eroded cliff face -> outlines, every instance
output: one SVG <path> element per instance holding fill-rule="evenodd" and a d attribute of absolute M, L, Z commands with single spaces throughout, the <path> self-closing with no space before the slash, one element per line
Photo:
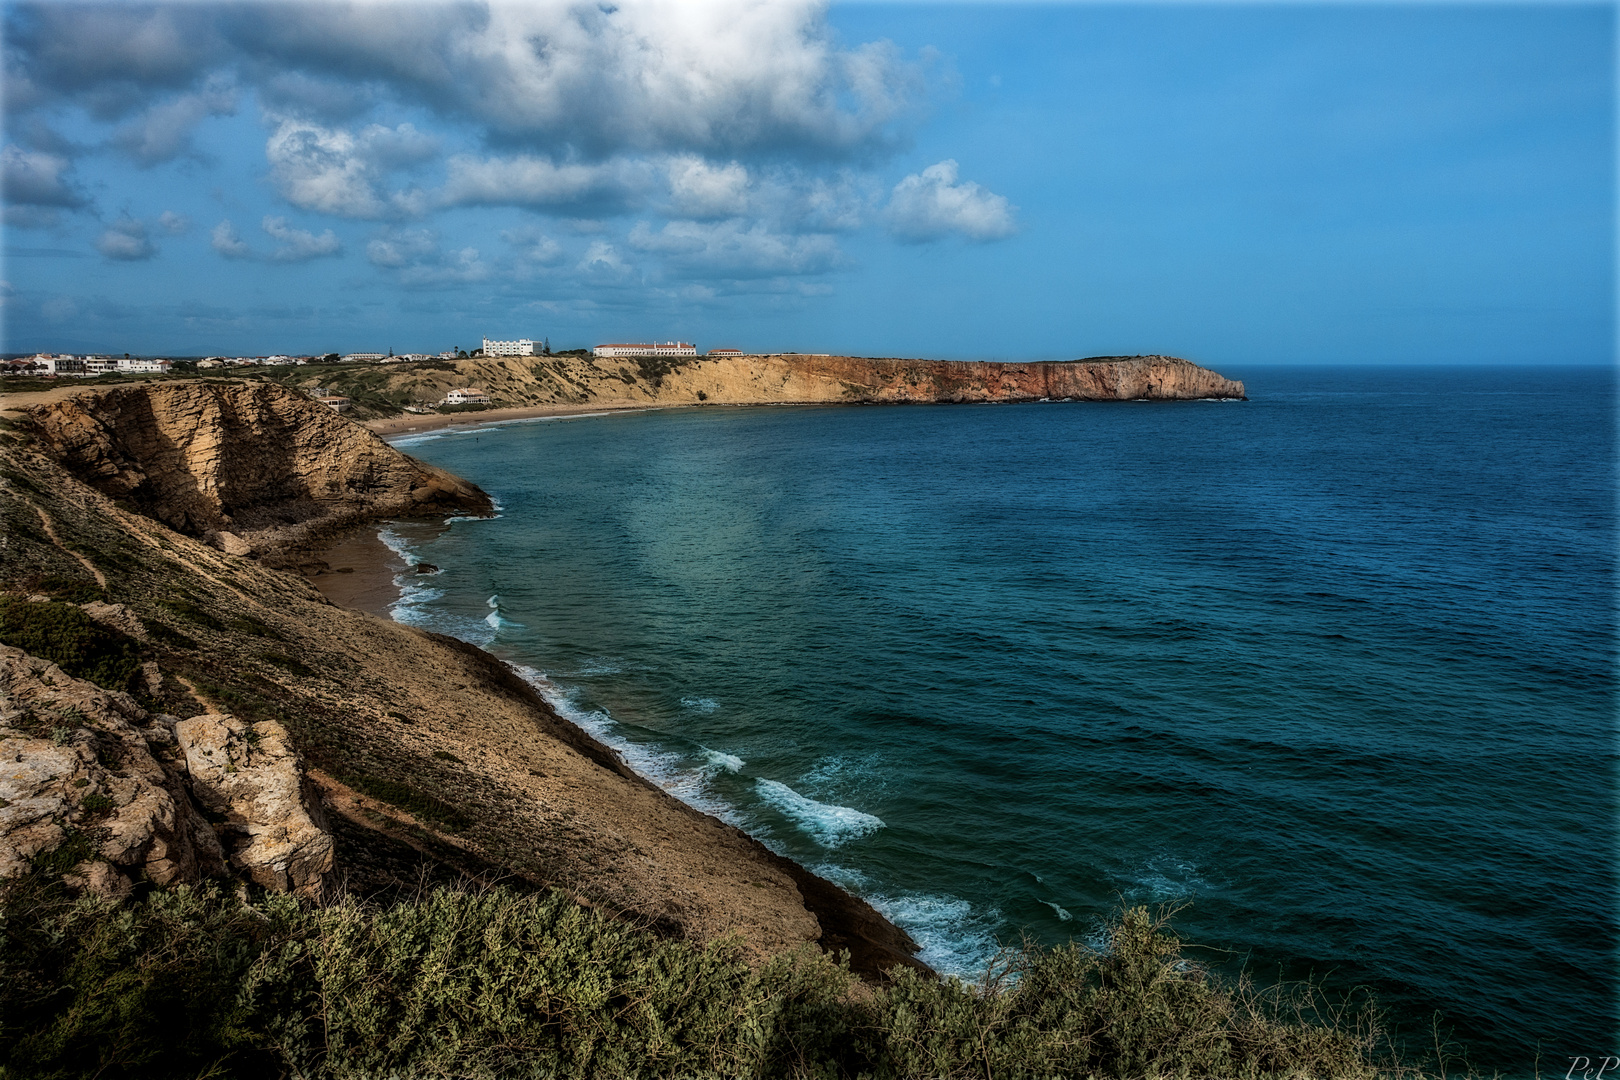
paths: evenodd
<path fill-rule="evenodd" d="M 680 802 L 630 770 L 614 752 L 562 717 L 513 668 L 472 645 L 330 604 L 301 576 L 223 551 L 123 507 L 64 469 L 64 459 L 105 485 L 134 467 L 149 477 L 156 451 L 130 444 L 114 406 L 81 400 L 33 428 L 58 434 L 53 443 L 0 427 L 0 588 L 16 605 L 58 594 L 75 597 L 83 612 L 139 642 L 139 699 L 88 684 L 17 648 L 0 649 L 0 880 L 58 867 L 67 883 L 117 896 L 136 881 L 183 882 L 218 873 L 312 896 L 334 881 L 367 896 L 408 896 L 424 882 L 477 879 L 564 890 L 580 902 L 673 937 L 708 943 L 734 934 L 759 961 L 808 944 L 850 952 L 853 969 L 866 975 L 915 961 L 916 943 L 867 904 L 772 852 L 739 830 Z M 170 483 L 187 498 L 209 472 L 174 460 L 188 444 L 160 425 L 135 441 L 169 438 Z M 98 438 L 121 463 L 103 471 L 92 452 Z M 237 452 L 227 433 L 207 461 L 230 460 Z"/>
<path fill-rule="evenodd" d="M 104 494 L 187 535 L 202 538 L 233 554 L 277 555 L 296 550 L 321 535 L 371 517 L 492 512 L 489 498 L 473 485 L 394 450 L 370 432 L 296 392 L 272 383 L 195 382 L 163 382 L 90 390 L 28 410 L 28 419 L 40 443 L 69 471 Z"/>
<path fill-rule="evenodd" d="M 1053 400 L 1177 400 L 1245 397 L 1244 385 L 1183 359 L 1165 356 L 1102 357 L 1062 362 L 1003 363 L 785 354 L 680 358 L 599 358 L 571 354 L 554 356 L 461 359 L 450 363 L 328 367 L 308 373 L 286 368 L 271 376 L 307 387 L 322 384 L 356 395 L 362 419 L 377 419 L 398 412 L 377 394 L 379 376 L 389 400 L 413 400 L 425 406 L 435 405 L 453 388 L 474 386 L 487 391 L 495 408 L 559 406 L 623 407 L 628 406 L 940 402 L 960 403 Z"/>

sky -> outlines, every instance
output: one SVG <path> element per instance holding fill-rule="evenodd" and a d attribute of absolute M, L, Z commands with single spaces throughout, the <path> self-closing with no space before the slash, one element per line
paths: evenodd
<path fill-rule="evenodd" d="M 1209 365 L 1407 363 L 1612 364 L 1616 356 L 1616 7 L 1608 4 L 1205 3 L 851 4 L 621 1 L 616 3 L 42 3 L 4 5 L 4 263 L 0 270 L 0 349 L 178 355 L 473 349 L 482 337 L 547 339 L 555 350 L 619 341 L 678 340 L 741 349 L 1014 361 L 1162 352 Z"/>

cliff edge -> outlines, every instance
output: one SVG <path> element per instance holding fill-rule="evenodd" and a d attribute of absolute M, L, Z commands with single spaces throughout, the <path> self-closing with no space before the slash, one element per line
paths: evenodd
<path fill-rule="evenodd" d="M 42 447 L 66 470 L 103 494 L 180 532 L 235 554 L 254 554 L 275 563 L 333 532 L 369 519 L 406 516 L 492 513 L 491 499 L 474 485 L 394 450 L 373 434 L 291 389 L 267 382 L 184 381 L 90 389 L 26 410 L 27 421 Z"/>
<path fill-rule="evenodd" d="M 0 879 L 44 873 L 109 896 L 126 895 L 138 882 L 181 883 L 222 874 L 314 898 L 335 887 L 366 895 L 412 896 L 425 884 L 470 876 L 526 889 L 557 888 L 581 903 L 666 936 L 705 944 L 732 934 L 759 961 L 809 943 L 849 952 L 853 970 L 870 976 L 899 964 L 918 967 L 916 943 L 867 904 L 770 851 L 738 829 L 689 807 L 630 770 L 613 751 L 559 716 L 530 683 L 498 658 L 466 643 L 330 604 L 304 578 L 248 553 L 281 557 L 312 532 L 383 515 L 489 510 L 479 489 L 407 457 L 324 406 L 277 386 L 173 382 L 75 392 L 0 425 L 0 736 Z"/>

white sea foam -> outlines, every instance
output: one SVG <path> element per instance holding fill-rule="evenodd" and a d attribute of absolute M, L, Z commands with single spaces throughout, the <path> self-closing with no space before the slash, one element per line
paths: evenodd
<path fill-rule="evenodd" d="M 741 758 L 735 755 L 702 747 L 701 749 L 706 761 L 711 765 L 734 774 L 740 772 L 746 762 Z"/>
<path fill-rule="evenodd" d="M 1003 948 L 993 932 L 1001 919 L 997 909 L 976 909 L 966 901 L 950 896 L 912 894 L 897 897 L 867 896 L 868 902 L 889 920 L 907 931 L 921 948 L 918 958 L 939 972 L 972 981 L 980 977 Z"/>
<path fill-rule="evenodd" d="M 1056 903 L 1049 901 L 1041 901 L 1045 906 L 1049 906 L 1060 921 L 1067 922 L 1072 921 L 1073 917 L 1071 913 Z"/>
<path fill-rule="evenodd" d="M 502 518 L 504 515 L 498 512 L 492 515 L 485 516 L 463 515 L 450 516 L 443 520 L 443 524 L 452 524 L 460 522 L 471 522 L 492 521 Z"/>
<path fill-rule="evenodd" d="M 711 713 L 718 709 L 718 703 L 715 699 L 709 698 L 686 697 L 679 700 L 684 708 L 704 713 Z"/>
<path fill-rule="evenodd" d="M 804 832 L 825 847 L 834 848 L 844 843 L 870 835 L 886 825 L 879 818 L 852 808 L 822 803 L 804 796 L 787 785 L 773 780 L 758 778 L 755 785 L 761 799 L 790 819 Z"/>
<path fill-rule="evenodd" d="M 721 770 L 734 771 L 729 763 L 733 762 L 739 770 L 745 762 L 736 756 L 704 748 L 704 764 L 696 769 L 687 765 L 680 754 L 659 749 L 626 737 L 621 727 L 607 711 L 586 709 L 577 702 L 575 693 L 555 683 L 539 670 L 515 663 L 513 669 L 540 693 L 543 698 L 565 719 L 583 729 L 618 753 L 633 770 L 683 802 L 740 828 L 745 824 L 737 809 L 708 790 L 708 782 Z"/>
<path fill-rule="evenodd" d="M 1199 864 L 1176 855 L 1165 853 L 1150 858 L 1129 875 L 1130 882 L 1122 891 L 1126 900 L 1136 902 L 1163 902 L 1192 899 L 1212 891 L 1212 885 L 1199 872 Z"/>

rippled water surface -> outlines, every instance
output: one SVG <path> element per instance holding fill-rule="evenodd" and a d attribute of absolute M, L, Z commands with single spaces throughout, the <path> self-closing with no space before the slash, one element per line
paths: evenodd
<path fill-rule="evenodd" d="M 1616 1053 L 1616 619 L 1614 376 L 1606 370 L 1253 370 L 1249 401 L 953 407 L 703 409 L 526 423 L 413 438 L 403 448 L 480 483 L 504 508 L 497 521 L 392 527 L 388 540 L 444 572 L 412 580 L 395 616 L 470 638 L 544 676 L 553 699 L 672 790 L 871 899 L 915 935 L 936 967 L 971 973 L 1001 938 L 1090 939 L 1120 903 L 1192 901 L 1176 924 L 1214 962 L 1374 989 L 1406 1031 L 1425 1040 L 1434 1011 L 1482 1065 L 1518 1072 L 1574 1054 Z"/>

